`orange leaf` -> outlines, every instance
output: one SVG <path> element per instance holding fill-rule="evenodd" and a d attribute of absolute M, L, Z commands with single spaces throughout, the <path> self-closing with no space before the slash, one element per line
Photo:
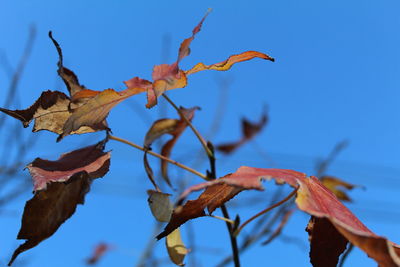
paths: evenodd
<path fill-rule="evenodd" d="M 233 55 L 231 56 L 226 60 L 219 63 L 217 63 L 210 65 L 206 65 L 202 63 L 199 63 L 189 70 L 185 71 L 186 75 L 190 75 L 197 72 L 205 70 L 211 70 L 224 71 L 228 70 L 236 63 L 244 61 L 250 60 L 257 57 L 262 59 L 269 60 L 273 62 L 276 61 L 271 57 L 263 53 L 262 53 L 255 51 L 248 51 L 237 55 Z"/>

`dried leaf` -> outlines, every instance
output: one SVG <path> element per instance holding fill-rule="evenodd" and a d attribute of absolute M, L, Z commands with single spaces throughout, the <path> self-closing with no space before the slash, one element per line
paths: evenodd
<path fill-rule="evenodd" d="M 153 142 L 160 137 L 165 134 L 167 134 L 173 132 L 177 127 L 179 120 L 177 119 L 161 119 L 156 121 L 155 121 L 151 127 L 146 134 L 144 143 L 144 147 L 150 147 Z"/>
<path fill-rule="evenodd" d="M 95 248 L 91 257 L 86 260 L 87 265 L 94 265 L 103 257 L 105 253 L 111 249 L 110 245 L 109 245 L 105 243 L 99 243 Z"/>
<path fill-rule="evenodd" d="M 206 65 L 202 63 L 199 63 L 189 70 L 185 71 L 185 75 L 190 75 L 197 72 L 205 70 L 211 70 L 224 71 L 228 70 L 236 63 L 253 59 L 254 58 L 259 58 L 272 61 L 274 63 L 275 59 L 263 53 L 262 53 L 255 51 L 247 51 L 242 53 L 235 55 L 230 56 L 229 58 L 224 61 L 210 65 Z"/>
<path fill-rule="evenodd" d="M 184 266 L 183 262 L 185 257 L 189 252 L 189 251 L 185 246 L 181 238 L 180 228 L 178 228 L 175 230 L 170 234 L 166 237 L 166 245 L 169 257 L 173 263 L 179 266 Z"/>
<path fill-rule="evenodd" d="M 343 201 L 346 201 L 351 202 L 351 198 L 342 190 L 341 191 L 341 187 L 349 190 L 354 189 L 355 185 L 347 183 L 348 182 L 343 181 L 338 178 L 330 176 L 324 176 L 320 178 L 320 180 L 324 186 L 328 188 L 330 191 L 334 193 L 337 198 Z"/>
<path fill-rule="evenodd" d="M 25 239 L 26 241 L 15 250 L 8 265 L 10 266 L 19 254 L 39 244 L 40 242 L 54 234 L 61 224 L 71 217 L 75 211 L 78 204 L 83 204 L 85 195 L 90 189 L 90 185 L 93 179 L 104 176 L 108 171 L 110 160 L 110 153 L 103 152 L 104 142 L 100 142 L 99 144 L 73 151 L 64 155 L 57 161 L 50 161 L 38 159 L 31 163 L 29 167 L 31 173 L 35 184 L 35 193 L 33 198 L 26 202 L 23 215 L 21 228 L 16 239 Z M 79 162 L 84 162 L 89 165 L 84 166 Z"/>
<path fill-rule="evenodd" d="M 183 117 L 181 116 L 174 130 L 168 133 L 174 136 L 168 141 L 165 143 L 161 150 L 161 155 L 162 155 L 169 158 L 173 147 L 188 125 Z M 199 107 L 195 107 L 187 109 L 180 106 L 180 110 L 183 115 L 191 122 L 194 116 L 194 112 L 199 109 Z M 168 164 L 165 160 L 161 160 L 161 170 L 163 178 L 167 181 L 169 181 L 170 180 L 168 174 Z"/>
<path fill-rule="evenodd" d="M 148 190 L 147 192 L 149 196 L 148 201 L 151 211 L 153 215 L 157 220 L 157 221 L 164 222 L 169 222 L 170 220 L 173 209 L 173 205 L 169 199 L 170 195 L 171 194 L 168 194 L 152 190 Z"/>
<path fill-rule="evenodd" d="M 207 209 L 208 213 L 210 214 L 216 209 L 226 202 L 233 198 L 237 194 L 242 191 L 242 189 L 224 184 L 215 184 L 215 185 L 207 187 L 205 191 L 200 195 L 198 199 L 194 200 L 190 200 L 186 202 L 183 206 L 179 206 L 173 210 L 172 216 L 168 224 L 165 228 L 163 232 L 156 237 L 158 240 L 170 234 L 181 225 L 191 219 L 202 217 L 207 215 L 204 210 Z"/>
<path fill-rule="evenodd" d="M 242 120 L 242 138 L 239 140 L 235 142 L 223 144 L 217 146 L 216 149 L 226 154 L 230 154 L 231 153 L 242 145 L 250 140 L 264 128 L 268 121 L 268 117 L 266 112 L 264 112 L 261 117 L 259 121 L 254 123 L 244 118 Z"/>
<path fill-rule="evenodd" d="M 312 265 L 316 267 L 320 266 L 327 267 L 336 267 L 340 256 L 345 250 L 348 242 L 347 239 L 342 236 L 335 227 L 331 224 L 329 220 L 325 218 L 319 218 L 312 216 L 306 230 L 309 234 L 310 244 L 310 261 Z"/>
<path fill-rule="evenodd" d="M 235 173 L 227 175 L 219 179 L 193 186 L 187 189 L 181 196 L 181 202 L 190 192 L 206 189 L 197 200 L 191 201 L 187 201 L 183 207 L 177 207 L 174 211 L 170 222 L 161 234 L 156 238 L 162 238 L 188 220 L 201 216 L 204 212 L 203 208 L 208 207 L 209 203 L 215 204 L 212 208 L 217 208 L 236 194 L 230 193 L 234 190 L 238 192 L 249 189 L 264 190 L 260 181 L 273 178 L 279 184 L 286 183 L 295 188 L 299 188 L 297 192 L 296 203 L 299 209 L 317 218 L 326 218 L 336 229 L 336 230 L 350 242 L 364 251 L 381 266 L 393 266 L 400 265 L 400 246 L 372 232 L 352 213 L 340 202 L 332 192 L 328 189 L 315 177 L 308 177 L 303 173 L 297 172 L 292 170 L 274 169 L 267 169 L 247 167 L 240 167 Z M 214 189 L 220 185 L 225 185 L 225 188 L 217 188 L 220 190 L 214 194 L 203 195 L 211 188 Z M 230 196 L 222 199 L 221 195 Z M 193 206 L 190 208 L 184 208 L 187 206 Z"/>
<path fill-rule="evenodd" d="M 274 61 L 274 59 L 265 54 L 254 51 L 249 51 L 236 55 L 231 56 L 226 60 L 222 62 L 210 65 L 204 65 L 203 63 L 199 63 L 191 69 L 187 71 L 184 71 L 179 68 L 179 64 L 181 60 L 190 54 L 190 45 L 196 35 L 201 29 L 203 23 L 211 10 L 209 9 L 205 15 L 192 32 L 192 36 L 184 40 L 181 44 L 178 53 L 177 61 L 172 64 L 163 64 L 154 66 L 152 75 L 153 83 L 136 77 L 130 80 L 124 82 L 128 88 L 134 87 L 138 85 L 147 91 L 147 102 L 146 107 L 151 108 L 157 104 L 157 98 L 165 92 L 165 91 L 185 87 L 187 84 L 187 76 L 200 71 L 209 69 L 223 71 L 230 69 L 234 63 L 250 60 L 257 57 L 268 60 Z"/>
<path fill-rule="evenodd" d="M 74 175 L 81 172 L 85 172 L 89 174 L 89 176 L 98 177 L 97 174 L 100 170 L 105 174 L 103 167 L 108 169 L 110 158 L 110 152 L 103 152 L 102 146 L 104 145 L 102 141 L 99 144 L 86 147 L 63 154 L 58 160 L 54 161 L 44 160 L 40 158 L 36 158 L 33 162 L 27 165 L 27 167 L 32 177 L 34 185 L 34 191 L 37 191 L 46 189 L 47 185 L 52 182 L 64 182 L 70 179 Z"/>

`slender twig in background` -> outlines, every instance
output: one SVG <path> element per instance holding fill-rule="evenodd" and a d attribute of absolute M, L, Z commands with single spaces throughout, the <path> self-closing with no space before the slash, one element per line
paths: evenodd
<path fill-rule="evenodd" d="M 336 158 L 339 154 L 341 152 L 347 147 L 349 142 L 347 140 L 343 140 L 343 141 L 337 143 L 327 157 L 327 158 L 321 161 L 316 164 L 316 177 L 320 177 L 324 175 L 326 173 L 328 166 L 332 164 L 332 163 Z"/>
<path fill-rule="evenodd" d="M 203 138 L 199 132 L 193 125 L 190 121 L 181 111 L 178 107 L 167 95 L 163 94 L 163 96 L 174 108 L 180 115 L 185 121 L 192 130 L 194 134 L 195 134 L 199 141 L 202 145 L 208 156 L 213 156 L 213 154 L 210 150 L 207 145 L 207 143 L 204 138 Z"/>
<path fill-rule="evenodd" d="M 150 239 L 149 240 L 139 259 L 138 263 L 135 265 L 138 267 L 144 267 L 149 266 L 147 263 L 149 260 L 153 258 L 153 254 L 154 248 L 157 243 L 153 236 L 157 235 L 161 230 L 163 225 L 161 222 L 156 222 L 154 226 L 154 229 Z"/>
<path fill-rule="evenodd" d="M 36 35 L 36 28 L 33 24 L 30 28 L 29 35 L 23 54 L 14 73 L 9 87 L 7 97 L 6 95 L 5 101 L 3 105 L 4 108 L 9 108 L 13 102 L 16 94 L 19 82 L 24 70 L 32 50 L 34 42 Z M 0 115 L 0 129 L 1 129 L 5 120 L 5 114 Z"/>
<path fill-rule="evenodd" d="M 253 221 L 255 219 L 266 213 L 275 208 L 281 205 L 292 198 L 297 192 L 298 191 L 298 187 L 294 189 L 287 197 L 273 205 L 261 211 L 255 215 L 250 218 L 246 221 L 235 231 L 235 235 L 238 235 L 243 228 L 249 223 Z"/>
<path fill-rule="evenodd" d="M 159 158 L 177 166 L 190 172 L 204 179 L 204 180 L 208 180 L 208 177 L 205 175 L 191 168 L 176 161 L 172 160 L 169 158 L 161 155 L 152 151 L 148 150 L 147 153 L 151 155 Z M 146 151 L 146 149 L 136 144 L 121 138 L 115 136 L 109 135 L 108 138 L 119 142 L 124 143 L 142 151 Z"/>
<path fill-rule="evenodd" d="M 343 267 L 346 259 L 347 259 L 352 250 L 353 250 L 354 246 L 353 244 L 349 243 L 348 247 L 342 256 L 339 262 L 338 267 Z"/>

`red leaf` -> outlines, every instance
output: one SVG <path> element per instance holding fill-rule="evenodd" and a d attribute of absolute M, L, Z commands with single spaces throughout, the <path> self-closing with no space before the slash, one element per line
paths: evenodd
<path fill-rule="evenodd" d="M 33 198 L 26 202 L 23 215 L 21 228 L 16 239 L 25 239 L 26 241 L 15 250 L 9 263 L 10 266 L 19 254 L 39 244 L 40 242 L 54 234 L 59 227 L 69 218 L 73 215 L 78 204 L 83 204 L 85 195 L 90 189 L 90 185 L 93 179 L 104 176 L 108 172 L 110 161 L 110 153 L 103 152 L 104 142 L 101 142 L 96 145 L 91 146 L 70 152 L 64 155 L 57 161 L 50 161 L 38 159 L 31 163 L 29 168 L 34 180 L 36 190 Z"/>
<path fill-rule="evenodd" d="M 103 257 L 105 253 L 111 249 L 110 245 L 109 245 L 106 243 L 99 243 L 95 248 L 91 257 L 86 260 L 87 265 L 94 265 Z"/>
<path fill-rule="evenodd" d="M 182 207 L 177 207 L 174 212 L 170 222 L 163 231 L 157 238 L 161 238 L 175 229 L 188 220 L 199 216 L 199 210 L 205 207 L 209 207 L 209 203 L 215 204 L 212 208 L 216 208 L 223 204 L 225 199 L 228 200 L 233 197 L 232 190 L 237 190 L 236 194 L 241 191 L 251 189 L 262 190 L 261 180 L 273 178 L 279 184 L 286 183 L 296 188 L 299 187 L 297 192 L 296 203 L 299 209 L 304 211 L 317 218 L 326 218 L 336 229 L 338 234 L 342 235 L 350 242 L 364 251 L 381 266 L 393 266 L 400 265 L 400 246 L 395 244 L 383 237 L 377 235 L 371 231 L 352 213 L 340 202 L 332 192 L 328 189 L 315 177 L 308 177 L 303 173 L 290 170 L 274 169 L 266 169 L 247 167 L 240 167 L 235 173 L 227 175 L 219 179 L 200 184 L 189 188 L 181 195 L 181 199 L 186 197 L 189 193 L 206 188 L 204 192 L 197 200 L 189 201 Z M 219 188 L 222 192 L 218 191 L 216 195 L 209 194 L 206 196 L 201 196 L 210 188 L 214 188 L 220 185 L 225 185 L 225 189 Z M 189 204 L 194 206 L 190 209 L 184 207 Z M 230 197 L 220 198 L 221 195 L 229 195 Z M 208 209 L 211 213 L 214 209 Z M 327 242 L 331 242 L 328 238 Z"/>

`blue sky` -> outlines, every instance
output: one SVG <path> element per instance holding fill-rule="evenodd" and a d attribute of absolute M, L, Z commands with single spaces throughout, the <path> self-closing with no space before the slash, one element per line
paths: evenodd
<path fill-rule="evenodd" d="M 15 67 L 22 53 L 30 25 L 35 24 L 38 32 L 32 55 L 21 80 L 18 93 L 21 107 L 28 107 L 45 89 L 66 90 L 56 75 L 57 54 L 46 33 L 51 30 L 63 49 L 65 65 L 73 70 L 88 88 L 99 90 L 109 88 L 124 89 L 123 81 L 135 76 L 150 79 L 153 65 L 174 61 L 180 42 L 187 37 L 209 7 L 214 8 L 191 46 L 191 55 L 183 60 L 181 67 L 186 70 L 198 62 L 208 64 L 222 61 L 230 55 L 249 50 L 264 52 L 276 58 L 276 63 L 257 60 L 237 64 L 227 73 L 209 71 L 192 75 L 186 88 L 171 91 L 169 95 L 178 105 L 203 107 L 193 121 L 200 131 L 207 132 L 220 102 L 218 100 L 221 78 L 231 82 L 226 97 L 226 107 L 219 131 L 212 140 L 215 144 L 238 139 L 241 116 L 257 119 L 264 105 L 268 105 L 270 121 L 263 133 L 232 156 L 218 155 L 219 175 L 229 173 L 242 166 L 290 168 L 312 174 L 315 161 L 328 154 L 337 142 L 346 139 L 351 143 L 330 168 L 329 173 L 354 183 L 364 185 L 366 190 L 356 189 L 351 195 L 356 202 L 349 207 L 374 231 L 400 243 L 400 234 L 395 224 L 399 218 L 397 191 L 399 187 L 399 114 L 400 30 L 399 3 L 394 1 L 200 1 L 193 3 L 186 1 L 47 1 L 0 1 L 0 49 Z M 107 148 L 113 150 L 110 174 L 95 182 L 84 206 L 80 206 L 74 216 L 62 226 L 54 236 L 19 257 L 28 266 L 80 266 L 98 241 L 114 243 L 116 247 L 98 266 L 133 266 L 152 233 L 153 220 L 147 207 L 145 190 L 151 188 L 141 165 L 142 153 L 125 146 L 111 142 Z M 144 110 L 145 94 L 118 106 L 111 112 L 109 122 L 114 134 L 140 144 L 152 120 L 159 119 L 160 107 Z M 258 246 L 242 256 L 243 266 L 259 266 L 263 262 L 279 266 L 308 266 L 307 250 L 278 240 L 267 248 Z M 193 224 L 199 244 L 204 248 L 217 248 L 217 255 L 208 253 L 200 259 L 201 251 L 196 254 L 204 266 L 217 262 L 219 255 L 230 252 L 223 222 L 207 219 L 200 219 Z M 99 134 L 66 137 L 60 144 L 55 143 L 56 135 L 49 133 L 40 133 L 37 144 L 27 156 L 26 163 L 37 157 L 56 159 L 59 154 L 100 140 L 103 135 Z M 28 192 L 7 207 L 15 215 L 1 218 L 0 263 L 4 263 L 19 243 L 15 240 L 24 204 L 32 195 Z M 189 130 L 179 142 L 172 157 L 183 161 L 200 148 Z M 299 237 L 305 245 L 308 239 L 304 230 L 308 218 L 299 212 L 284 231 L 285 235 Z M 356 251 L 349 258 L 349 266 L 376 266 L 362 252 Z M 0 70 L 0 99 L 4 98 L 10 80 L 5 71 Z M 251 206 L 239 209 L 244 218 L 258 211 Z M 161 242 L 157 250 L 157 256 L 167 257 Z M 275 185 L 267 184 L 267 192 L 257 194 L 268 197 Z M 250 194 L 236 196 L 237 201 L 245 200 Z M 133 108 L 144 107 L 139 114 Z M 169 108 L 169 117 L 177 117 Z M 26 136 L 34 134 L 25 129 Z M 21 177 L 27 173 L 21 170 Z"/>

